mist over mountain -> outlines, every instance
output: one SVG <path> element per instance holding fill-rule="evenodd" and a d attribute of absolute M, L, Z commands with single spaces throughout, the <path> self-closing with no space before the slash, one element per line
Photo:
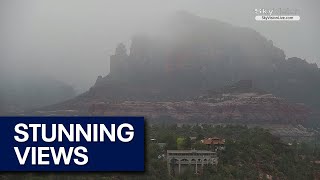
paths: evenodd
<path fill-rule="evenodd" d="M 144 116 L 153 122 L 166 119 L 170 119 L 175 122 L 188 123 L 231 123 L 296 125 L 301 124 L 308 125 L 317 123 L 317 114 L 319 106 L 320 72 L 316 64 L 311 64 L 297 57 L 287 58 L 284 52 L 267 39 L 257 32 L 251 29 L 234 26 L 217 20 L 202 18 L 186 12 L 179 12 L 168 20 L 161 33 L 147 34 L 139 34 L 133 37 L 130 47 L 120 43 L 110 57 L 110 73 L 105 77 L 99 76 L 94 85 L 86 92 L 74 98 L 64 102 L 42 108 L 34 113 L 38 115 L 89 115 L 113 115 Z"/>
<path fill-rule="evenodd" d="M 140 34 L 134 37 L 129 51 L 123 44 L 119 45 L 114 54 L 110 59 L 110 74 L 104 78 L 100 77 L 94 86 L 83 96 L 102 99 L 143 100 L 155 100 L 184 99 L 198 95 L 204 91 L 222 87 L 244 79 L 253 81 L 255 87 L 259 88 L 272 93 L 277 96 L 283 97 L 293 102 L 304 103 L 314 107 L 319 106 L 320 76 L 320 71 L 316 64 L 311 64 L 297 57 L 287 58 L 283 51 L 274 45 L 272 41 L 267 39 L 252 29 L 237 27 L 216 20 L 203 18 L 184 12 L 179 12 L 167 23 L 167 31 L 157 36 L 151 36 Z"/>
<path fill-rule="evenodd" d="M 41 76 L 23 76 L 15 75 L 17 76 L 5 77 L 1 76 L 0 80 L 1 84 L 0 89 L 0 113 L 13 113 L 22 112 L 33 108 L 37 108 L 48 105 L 57 103 L 75 97 L 76 93 L 72 87 L 62 82 L 56 80 L 49 77 Z"/>

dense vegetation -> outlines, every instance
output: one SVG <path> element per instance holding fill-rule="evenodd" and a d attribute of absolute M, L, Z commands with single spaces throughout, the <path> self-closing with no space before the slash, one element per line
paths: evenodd
<path fill-rule="evenodd" d="M 213 127 L 209 125 L 195 126 L 187 126 L 177 127 L 177 125 L 173 125 L 163 126 L 153 126 L 147 128 L 147 139 L 146 173 L 88 173 L 63 173 L 58 175 L 50 174 L 41 174 L 33 173 L 14 175 L 5 175 L 3 179 L 20 179 L 23 177 L 26 179 L 65 179 L 69 180 L 74 179 L 152 179 L 247 179 L 266 179 L 269 174 L 276 179 L 313 179 L 320 171 L 320 167 L 312 162 L 320 159 L 320 146 L 315 142 L 310 142 L 298 143 L 294 142 L 290 146 L 284 143 L 278 138 L 270 134 L 268 131 L 261 128 L 248 128 L 244 126 L 217 126 Z M 195 175 L 191 170 L 175 177 L 171 177 L 168 175 L 165 157 L 160 159 L 158 155 L 165 154 L 166 149 L 188 149 L 192 148 L 199 149 L 203 149 L 207 148 L 198 141 L 204 137 L 211 137 L 216 136 L 226 139 L 226 150 L 218 152 L 219 156 L 219 162 L 217 166 L 206 166 L 203 171 L 203 174 Z M 156 138 L 158 142 L 164 142 L 168 145 L 163 149 L 156 143 L 148 141 L 152 138 Z M 196 140 L 191 140 L 190 137 L 196 137 Z"/>
<path fill-rule="evenodd" d="M 211 167 L 206 167 L 203 174 L 197 177 L 192 172 L 187 172 L 176 178 L 181 179 L 193 178 L 204 179 L 251 179 L 264 178 L 268 175 L 282 179 L 313 179 L 315 171 L 319 171 L 319 167 L 310 162 L 320 158 L 320 150 L 318 145 L 311 142 L 299 143 L 294 142 L 291 146 L 284 143 L 278 138 L 271 135 L 268 131 L 261 128 L 254 128 L 250 129 L 246 127 L 238 126 L 225 126 L 227 127 L 218 126 L 212 127 L 208 125 L 203 125 L 202 127 L 198 126 L 191 127 L 189 126 L 183 126 L 179 128 L 175 126 L 171 126 L 166 128 L 156 127 L 151 127 L 150 136 L 159 138 L 159 142 L 167 142 L 169 149 L 179 148 L 174 140 L 179 137 L 184 137 L 195 136 L 198 140 L 204 137 L 209 137 L 216 136 L 226 138 L 226 150 L 219 153 L 219 165 Z M 202 146 L 197 141 L 185 149 L 195 148 L 198 149 Z M 149 155 L 154 154 L 155 147 L 149 149 Z M 160 169 L 156 163 L 152 169 Z M 156 177 L 157 172 L 152 174 Z M 164 177 L 162 175 L 157 177 Z"/>

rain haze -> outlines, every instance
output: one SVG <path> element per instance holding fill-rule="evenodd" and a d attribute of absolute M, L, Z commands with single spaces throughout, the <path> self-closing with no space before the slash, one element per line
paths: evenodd
<path fill-rule="evenodd" d="M 320 14 L 318 8 L 320 3 L 316 0 L 306 1 L 284 1 L 270 0 L 267 4 L 262 1 L 214 1 L 210 0 L 192 1 L 183 0 L 177 1 L 167 0 L 155 1 L 151 0 L 117 1 L 107 1 L 97 0 L 87 1 L 71 0 L 65 1 L 31 0 L 27 1 L 3 0 L 0 3 L 0 21 L 1 25 L 0 34 L 0 69 L 2 80 L 17 79 L 27 76 L 46 76 L 63 82 L 75 88 L 78 93 L 83 92 L 93 85 L 98 75 L 106 76 L 109 71 L 109 56 L 114 53 L 115 48 L 120 41 L 128 44 L 133 34 L 141 32 L 153 32 L 162 31 L 160 24 L 173 13 L 180 10 L 184 10 L 199 16 L 220 20 L 237 26 L 253 28 L 269 39 L 286 53 L 287 57 L 297 56 L 310 62 L 320 63 L 320 53 L 319 48 L 320 36 L 318 32 L 320 24 L 319 18 Z M 256 22 L 255 18 L 254 8 L 296 8 L 302 20 L 295 22 Z"/>
<path fill-rule="evenodd" d="M 114 179 L 288 179 L 320 179 L 320 28 L 320 0 L 114 0 L 0 0 L 0 179 L 63 179 L 71 180 Z"/>

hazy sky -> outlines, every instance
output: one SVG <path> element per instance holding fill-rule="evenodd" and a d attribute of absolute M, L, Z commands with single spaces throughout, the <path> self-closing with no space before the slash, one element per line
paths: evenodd
<path fill-rule="evenodd" d="M 109 71 L 109 57 L 114 51 L 116 45 L 120 42 L 129 42 L 131 36 L 138 32 L 147 32 L 160 29 L 156 26 L 164 18 L 179 10 L 185 10 L 200 16 L 216 19 L 240 26 L 253 28 L 269 39 L 273 40 L 274 44 L 284 50 L 288 57 L 297 56 L 305 59 L 310 62 L 317 62 L 320 66 L 320 51 L 319 47 L 320 37 L 320 15 L 319 11 L 320 1 L 316 0 L 271 0 L 267 1 L 247 0 L 237 1 L 231 0 L 129 0 L 20 0 L 0 0 L 0 76 L 5 77 L 35 75 L 45 75 L 63 81 L 81 91 L 87 90 L 94 82 L 98 75 L 106 75 Z M 254 20 L 256 8 L 298 8 L 301 20 L 297 22 L 258 22 Z"/>

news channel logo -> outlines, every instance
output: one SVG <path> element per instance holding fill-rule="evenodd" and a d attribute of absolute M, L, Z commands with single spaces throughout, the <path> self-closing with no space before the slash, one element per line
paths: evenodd
<path fill-rule="evenodd" d="M 299 10 L 295 8 L 258 8 L 254 9 L 255 16 L 255 20 L 258 21 L 300 21 Z"/>
<path fill-rule="evenodd" d="M 105 172 L 123 171 L 130 172 L 136 171 L 143 172 L 145 169 L 144 137 L 145 133 L 144 117 L 115 117 L 95 116 L 85 117 L 76 116 L 52 117 L 15 117 L 11 116 L 9 117 L 0 117 L 0 145 L 1 149 L 0 158 L 0 172 L 19 171 L 23 172 L 32 171 L 61 172 L 59 171 L 82 171 L 87 172 L 91 171 L 98 172 L 98 171 Z"/>

